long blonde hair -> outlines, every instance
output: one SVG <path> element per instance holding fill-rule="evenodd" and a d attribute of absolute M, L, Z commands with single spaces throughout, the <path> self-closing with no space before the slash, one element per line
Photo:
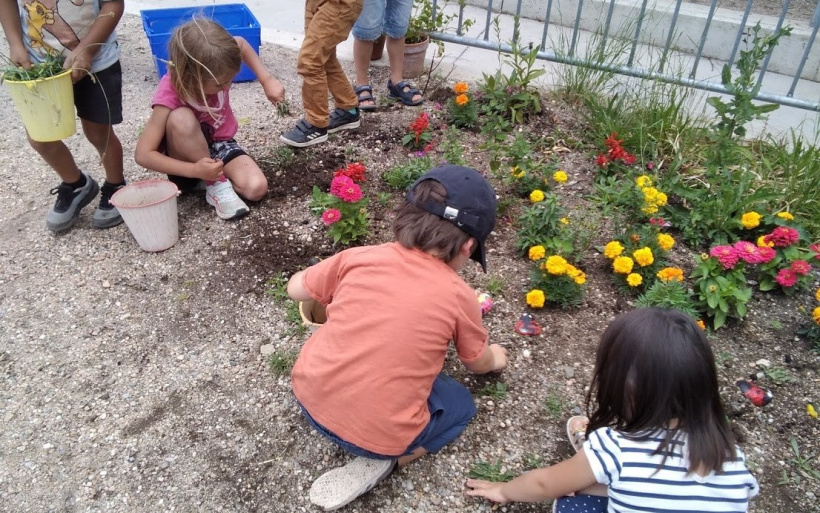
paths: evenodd
<path fill-rule="evenodd" d="M 205 80 L 210 79 L 217 81 L 227 76 L 232 76 L 238 73 L 242 62 L 240 49 L 238 43 L 219 23 L 205 17 L 196 17 L 190 21 L 176 28 L 171 37 L 168 48 L 170 58 L 173 64 L 169 68 L 172 83 L 181 99 L 208 108 L 204 86 Z"/>

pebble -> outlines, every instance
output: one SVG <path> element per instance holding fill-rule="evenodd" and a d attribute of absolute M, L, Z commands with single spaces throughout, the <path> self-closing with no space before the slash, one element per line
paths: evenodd
<path fill-rule="evenodd" d="M 263 357 L 266 357 L 272 355 L 275 351 L 275 347 L 271 344 L 265 344 L 260 347 L 260 352 Z"/>
<path fill-rule="evenodd" d="M 755 366 L 760 367 L 768 368 L 772 365 L 771 364 L 770 360 L 766 359 L 761 359 L 755 362 Z"/>

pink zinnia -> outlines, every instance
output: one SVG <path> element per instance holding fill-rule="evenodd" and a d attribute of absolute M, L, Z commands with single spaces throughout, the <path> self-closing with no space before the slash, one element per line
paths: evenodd
<path fill-rule="evenodd" d="M 323 223 L 328 226 L 335 223 L 341 219 L 341 213 L 338 209 L 332 208 L 322 213 L 321 218 Z"/>
<path fill-rule="evenodd" d="M 749 264 L 757 264 L 761 263 L 761 257 L 757 246 L 747 241 L 739 241 L 733 245 L 740 259 Z"/>
<path fill-rule="evenodd" d="M 725 245 L 723 246 L 716 246 L 710 250 L 710 256 L 717 258 L 725 269 L 731 269 L 738 262 L 739 256 L 737 251 L 731 246 Z"/>
<path fill-rule="evenodd" d="M 803 260 L 796 260 L 791 263 L 791 268 L 796 274 L 800 275 L 804 275 L 808 274 L 811 270 L 811 265 L 807 261 Z"/>
<path fill-rule="evenodd" d="M 815 258 L 820 259 L 820 243 L 815 243 L 817 244 L 810 244 L 809 249 L 813 251 L 816 255 L 815 254 Z"/>
<path fill-rule="evenodd" d="M 779 271 L 776 277 L 777 283 L 784 287 L 790 287 L 794 286 L 797 280 L 797 274 L 790 268 L 784 268 Z"/>
<path fill-rule="evenodd" d="M 776 254 L 775 250 L 769 246 L 757 247 L 758 255 L 760 262 L 758 263 L 764 264 L 769 262 L 775 258 Z"/>
<path fill-rule="evenodd" d="M 333 195 L 341 198 L 340 194 L 342 190 L 347 188 L 354 184 L 353 180 L 349 177 L 345 175 L 341 174 L 334 177 L 331 183 L 330 192 Z"/>
<path fill-rule="evenodd" d="M 337 196 L 347 203 L 353 203 L 358 201 L 362 199 L 363 194 L 360 186 L 356 184 L 351 181 L 351 183 L 345 187 L 340 190 Z"/>
<path fill-rule="evenodd" d="M 781 226 L 776 228 L 769 234 L 764 237 L 764 241 L 767 243 L 774 243 L 775 247 L 786 247 L 796 243 L 799 239 L 799 234 L 796 229 L 789 227 Z"/>

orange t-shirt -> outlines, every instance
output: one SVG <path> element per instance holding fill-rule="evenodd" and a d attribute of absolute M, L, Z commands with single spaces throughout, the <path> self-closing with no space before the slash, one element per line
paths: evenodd
<path fill-rule="evenodd" d="M 474 292 L 453 269 L 441 260 L 419 250 L 409 250 L 395 242 L 382 245 L 348 249 L 305 270 L 303 284 L 312 297 L 327 306 L 327 322 L 306 341 L 292 372 L 292 383 L 295 396 L 317 422 L 344 440 L 372 452 L 385 455 L 401 455 L 429 422 L 427 402 L 434 380 L 442 370 L 449 342 L 454 341 L 460 360 L 467 362 L 480 358 L 487 349 L 488 334 L 482 325 L 481 312 Z"/>

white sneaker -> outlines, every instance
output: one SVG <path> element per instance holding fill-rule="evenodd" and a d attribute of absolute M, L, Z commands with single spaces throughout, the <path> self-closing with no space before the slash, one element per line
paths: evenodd
<path fill-rule="evenodd" d="M 332 511 L 340 508 L 348 504 L 371 489 L 388 476 L 396 464 L 396 460 L 380 460 L 357 457 L 346 465 L 332 470 L 319 477 L 312 485 L 309 492 L 310 500 L 313 504 L 320 507 L 325 511 Z"/>
<path fill-rule="evenodd" d="M 222 180 L 206 186 L 206 201 L 215 208 L 217 215 L 222 219 L 232 219 L 241 217 L 249 212 L 249 208 L 236 193 L 233 188 L 231 183 L 226 177 Z"/>

